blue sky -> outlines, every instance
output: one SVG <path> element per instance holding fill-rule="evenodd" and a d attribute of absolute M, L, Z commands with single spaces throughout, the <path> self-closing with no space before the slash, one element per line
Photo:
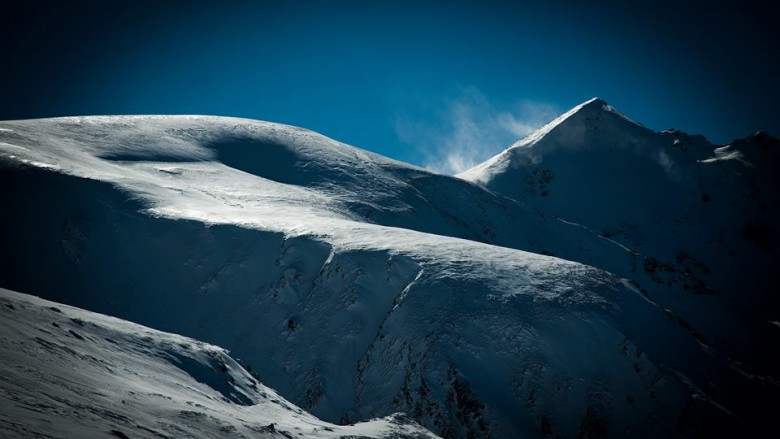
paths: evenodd
<path fill-rule="evenodd" d="M 488 2 L 398 2 L 380 1 L 264 2 L 260 1 L 184 2 L 122 1 L 52 2 L 31 0 L 8 10 L 1 36 L 5 44 L 0 80 L 0 119 L 10 119 L 85 114 L 207 114 L 246 117 L 304 126 L 342 141 L 404 161 L 452 172 L 493 155 L 529 130 L 588 98 L 598 95 L 635 120 L 657 130 L 674 127 L 724 143 L 762 129 L 780 135 L 780 99 L 777 14 L 756 2 Z"/>

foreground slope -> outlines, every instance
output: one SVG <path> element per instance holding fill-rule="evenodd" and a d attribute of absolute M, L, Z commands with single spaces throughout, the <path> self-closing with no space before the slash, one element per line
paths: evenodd
<path fill-rule="evenodd" d="M 382 438 L 434 438 L 432 434 L 399 416 L 350 426 L 338 426 L 321 421 L 286 401 L 274 391 L 261 384 L 223 349 L 187 338 L 157 331 L 132 323 L 43 300 L 31 296 L 0 289 L 0 400 L 0 424 L 3 437 L 83 438 L 88 437 L 153 438 L 179 437 L 332 438 L 351 436 Z"/>
<path fill-rule="evenodd" d="M 747 369 L 715 350 L 673 309 L 664 309 L 632 284 L 598 269 L 552 257 L 478 242 L 506 239 L 563 250 L 589 234 L 461 180 L 433 174 L 376 156 L 298 128 L 229 118 L 144 116 L 68 118 L 0 123 L 0 178 L 7 189 L 0 194 L 9 214 L 0 217 L 0 280 L 3 285 L 223 346 L 246 360 L 264 381 L 288 399 L 326 420 L 348 422 L 402 411 L 446 437 L 522 437 L 593 435 L 694 436 L 712 431 L 750 430 L 768 419 L 765 401 L 778 392 L 770 378 Z M 477 212 L 461 215 L 460 201 Z M 405 228 L 419 217 L 425 219 L 417 229 Z M 605 240 L 607 251 L 625 250 Z"/>

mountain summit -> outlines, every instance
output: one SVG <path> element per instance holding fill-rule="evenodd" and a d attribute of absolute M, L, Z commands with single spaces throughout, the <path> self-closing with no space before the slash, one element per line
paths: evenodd
<path fill-rule="evenodd" d="M 777 280 L 769 274 L 780 259 L 780 205 L 775 188 L 780 186 L 780 179 L 774 171 L 780 158 L 780 141 L 764 132 L 722 145 L 713 145 L 702 136 L 690 135 L 675 129 L 655 133 L 623 115 L 603 100 L 593 99 L 575 107 L 487 161 L 457 176 L 526 204 L 625 249 L 622 255 L 600 251 L 566 256 L 640 282 L 663 307 L 677 310 L 713 345 L 732 355 L 759 356 L 768 370 L 779 366 L 770 356 L 760 354 L 770 347 L 757 340 L 778 340 L 771 323 L 778 320 Z M 746 334 L 764 334 L 756 338 Z"/>
<path fill-rule="evenodd" d="M 537 154 L 547 148 L 562 147 L 574 148 L 579 147 L 591 147 L 601 144 L 611 144 L 608 139 L 599 139 L 603 142 L 585 142 L 587 134 L 596 130 L 611 131 L 613 136 L 621 137 L 635 130 L 646 130 L 640 125 L 619 112 L 605 101 L 599 98 L 593 98 L 574 107 L 540 128 L 514 143 L 500 154 L 458 175 L 458 177 L 472 181 L 487 182 L 493 176 L 510 165 L 511 160 L 523 160 L 512 157 L 528 154 L 528 152 L 516 151 L 534 147 Z"/>

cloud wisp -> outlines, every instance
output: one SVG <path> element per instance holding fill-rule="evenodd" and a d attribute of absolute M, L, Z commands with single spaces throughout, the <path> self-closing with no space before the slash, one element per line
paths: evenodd
<path fill-rule="evenodd" d="M 515 141 L 548 122 L 559 114 L 557 109 L 550 104 L 530 101 L 521 101 L 505 109 L 499 109 L 494 105 L 476 88 L 465 88 L 455 99 L 446 101 L 437 121 L 433 124 L 417 123 L 402 117 L 397 118 L 395 128 L 396 134 L 402 142 L 414 145 L 422 156 L 422 161 L 424 168 L 437 172 L 453 175 L 464 171 L 496 154 Z"/>

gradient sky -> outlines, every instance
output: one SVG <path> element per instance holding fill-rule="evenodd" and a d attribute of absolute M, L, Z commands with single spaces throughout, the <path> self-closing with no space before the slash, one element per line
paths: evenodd
<path fill-rule="evenodd" d="M 121 0 L 56 2 L 21 0 L 0 14 L 0 119 L 97 114 L 203 114 L 245 117 L 303 126 L 342 141 L 404 161 L 450 172 L 496 153 L 529 130 L 588 98 L 598 95 L 630 117 L 657 131 L 673 127 L 723 143 L 762 129 L 780 136 L 780 18 L 766 2 L 681 2 L 661 1 L 543 2 L 233 1 L 218 2 Z"/>

